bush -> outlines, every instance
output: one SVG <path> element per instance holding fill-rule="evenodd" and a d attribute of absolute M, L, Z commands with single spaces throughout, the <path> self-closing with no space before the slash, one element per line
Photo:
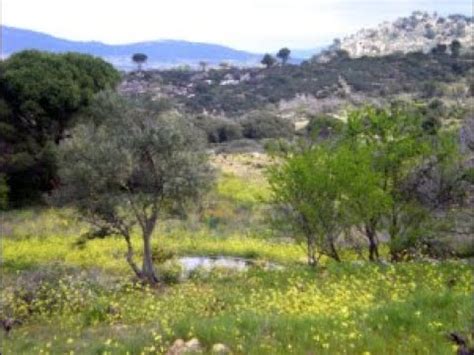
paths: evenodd
<path fill-rule="evenodd" d="M 167 261 L 172 259 L 175 255 L 173 251 L 162 248 L 164 247 L 158 246 L 154 246 L 152 249 L 153 261 L 154 263 L 161 264 L 166 262 Z"/>
<path fill-rule="evenodd" d="M 246 117 L 242 124 L 244 137 L 251 139 L 276 138 L 290 138 L 294 131 L 294 127 L 292 123 L 278 116 L 268 112 L 255 112 Z"/>
<path fill-rule="evenodd" d="M 7 287 L 0 303 L 0 317 L 10 317 L 20 320 L 24 320 L 36 314 L 50 314 L 55 312 L 72 311 L 77 313 L 84 309 L 88 302 L 93 303 L 97 302 L 97 297 L 105 288 L 109 286 L 101 274 L 93 270 L 86 272 L 74 267 L 66 267 L 60 264 L 50 264 L 33 271 L 24 271 L 18 276 L 14 285 Z M 55 289 L 55 293 L 50 291 Z"/>
<path fill-rule="evenodd" d="M 306 129 L 311 138 L 316 139 L 326 139 L 331 138 L 341 133 L 343 129 L 344 125 L 343 121 L 326 115 L 321 116 L 313 116 L 310 120 Z"/>
<path fill-rule="evenodd" d="M 214 118 L 208 117 L 203 118 L 199 118 L 196 122 L 196 126 L 204 131 L 207 137 L 208 143 L 222 143 L 242 138 L 242 127 L 236 123 L 225 119 Z"/>

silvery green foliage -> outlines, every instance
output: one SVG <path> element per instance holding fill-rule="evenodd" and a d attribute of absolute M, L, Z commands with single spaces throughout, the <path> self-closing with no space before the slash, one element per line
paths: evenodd
<path fill-rule="evenodd" d="M 135 220 L 133 210 L 144 211 L 154 206 L 158 207 L 160 214 L 174 211 L 185 202 L 196 199 L 212 180 L 207 158 L 202 149 L 203 144 L 196 130 L 177 113 L 167 112 L 156 115 L 150 107 L 142 108 L 135 101 L 132 105 L 126 106 L 120 115 L 109 117 L 100 124 L 86 123 L 77 126 L 73 131 L 70 138 L 63 143 L 60 149 L 60 174 L 62 186 L 61 195 L 76 205 L 81 212 L 109 223 L 114 223 L 121 219 L 127 227 Z"/>
<path fill-rule="evenodd" d="M 111 110 L 114 114 L 99 120 L 89 120 L 77 126 L 71 133 L 71 138 L 66 140 L 61 144 L 59 152 L 61 187 L 57 194 L 57 200 L 74 206 L 82 216 L 98 230 L 121 235 L 129 242 L 132 227 L 137 224 L 141 229 L 144 240 L 149 241 L 157 221 L 172 214 L 178 213 L 182 214 L 186 205 L 199 199 L 200 195 L 208 188 L 213 180 L 213 173 L 203 149 L 203 141 L 190 122 L 176 112 L 155 110 L 152 103 L 136 101 L 120 102 L 120 110 Z M 129 250 L 130 256 L 134 252 Z"/>

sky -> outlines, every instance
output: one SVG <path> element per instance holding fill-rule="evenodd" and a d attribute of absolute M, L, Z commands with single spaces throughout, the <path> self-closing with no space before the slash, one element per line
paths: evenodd
<path fill-rule="evenodd" d="M 285 46 L 295 49 L 311 49 L 331 42 L 334 38 L 352 34 L 362 28 L 372 27 L 383 21 L 393 20 L 401 16 L 406 16 L 415 10 L 434 12 L 443 15 L 458 13 L 472 16 L 472 0 L 284 0 L 1 0 L 1 24 L 48 33 L 57 37 L 75 40 L 93 40 L 113 44 L 166 39 L 173 39 L 223 44 L 234 48 L 256 52 L 273 51 Z"/>

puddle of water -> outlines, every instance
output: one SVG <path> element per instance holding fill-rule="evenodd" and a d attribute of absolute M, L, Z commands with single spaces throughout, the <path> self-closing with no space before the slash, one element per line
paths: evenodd
<path fill-rule="evenodd" d="M 210 270 L 214 268 L 226 268 L 238 271 L 244 271 L 248 269 L 248 268 L 257 264 L 254 260 L 233 257 L 223 256 L 210 257 L 200 256 L 191 256 L 185 257 L 178 258 L 178 261 L 181 265 L 183 272 L 183 276 L 187 276 L 193 271 L 199 268 L 199 269 Z M 272 263 L 264 263 L 263 266 L 268 269 L 281 269 L 282 267 L 276 264 Z"/>

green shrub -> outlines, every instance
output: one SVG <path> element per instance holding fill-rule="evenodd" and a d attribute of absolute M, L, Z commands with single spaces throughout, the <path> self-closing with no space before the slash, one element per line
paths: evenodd
<path fill-rule="evenodd" d="M 175 284 L 179 282 L 181 278 L 182 272 L 182 266 L 178 261 L 174 260 L 169 260 L 162 264 L 157 266 L 158 273 L 158 277 L 159 277 L 161 281 L 167 284 Z"/>
<path fill-rule="evenodd" d="M 251 139 L 276 138 L 290 138 L 294 131 L 294 127 L 292 123 L 276 115 L 269 112 L 263 112 L 259 111 L 253 113 L 246 117 L 242 124 L 244 137 Z"/>
<path fill-rule="evenodd" d="M 173 258 L 176 254 L 174 252 L 168 249 L 166 249 L 160 246 L 153 246 L 152 251 L 153 258 L 153 262 L 160 264 L 164 263 L 169 260 Z"/>

